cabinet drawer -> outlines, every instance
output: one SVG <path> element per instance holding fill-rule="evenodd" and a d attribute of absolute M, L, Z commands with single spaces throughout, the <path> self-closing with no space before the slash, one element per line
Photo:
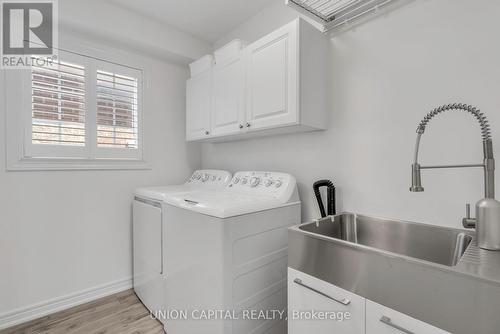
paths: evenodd
<path fill-rule="evenodd" d="M 368 300 L 366 302 L 366 334 L 450 334 L 450 333 L 396 311 Z"/>
<path fill-rule="evenodd" d="M 350 334 L 360 334 L 365 333 L 365 299 L 340 288 L 336 287 L 331 284 L 290 268 L 288 268 L 288 333 L 291 334 L 331 334 L 335 333 Z"/>

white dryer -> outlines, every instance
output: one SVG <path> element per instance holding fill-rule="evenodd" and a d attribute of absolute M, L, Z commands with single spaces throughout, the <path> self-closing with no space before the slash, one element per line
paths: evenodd
<path fill-rule="evenodd" d="M 225 190 L 192 193 L 172 196 L 166 201 L 170 207 L 165 213 L 165 258 L 166 293 L 165 302 L 168 317 L 164 323 L 168 334 L 213 334 L 286 333 L 286 318 L 287 228 L 301 222 L 301 209 L 295 178 L 289 174 L 269 172 L 237 172 Z M 265 313 L 265 319 L 258 316 Z"/>
<path fill-rule="evenodd" d="M 133 256 L 134 290 L 145 306 L 155 315 L 160 314 L 165 309 L 164 300 L 165 289 L 164 274 L 165 262 L 164 264 L 165 246 L 164 231 L 165 201 L 175 194 L 186 194 L 206 189 L 222 189 L 231 181 L 231 175 L 228 171 L 214 170 L 200 170 L 193 173 L 186 183 L 179 185 L 173 185 L 161 187 L 153 187 L 136 189 L 133 205 Z M 159 320 L 163 318 L 158 316 Z"/>

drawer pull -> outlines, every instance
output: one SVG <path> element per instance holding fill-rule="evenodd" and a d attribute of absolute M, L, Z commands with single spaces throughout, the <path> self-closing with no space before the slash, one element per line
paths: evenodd
<path fill-rule="evenodd" d="M 339 300 L 330 296 L 327 294 L 313 288 L 303 283 L 301 279 L 296 278 L 293 282 L 301 286 L 314 292 L 332 300 L 345 306 L 349 305 L 351 302 L 351 301 L 345 298 L 341 300 Z"/>
<path fill-rule="evenodd" d="M 382 316 L 382 317 L 380 320 L 380 322 L 384 323 L 386 325 L 398 330 L 403 333 L 410 334 L 415 334 L 415 333 L 400 326 L 392 322 L 391 318 L 390 318 L 386 316 Z"/>

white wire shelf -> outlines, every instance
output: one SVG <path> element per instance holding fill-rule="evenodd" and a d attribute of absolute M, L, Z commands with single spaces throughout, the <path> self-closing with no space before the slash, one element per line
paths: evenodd
<path fill-rule="evenodd" d="M 376 13 L 392 4 L 405 1 L 401 0 L 285 0 L 286 4 L 318 23 L 322 26 L 324 32 L 338 29 L 351 24 Z"/>

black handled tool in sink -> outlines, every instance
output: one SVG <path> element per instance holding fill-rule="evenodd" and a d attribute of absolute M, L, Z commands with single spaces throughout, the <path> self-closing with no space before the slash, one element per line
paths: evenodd
<path fill-rule="evenodd" d="M 336 215 L 336 206 L 335 201 L 336 203 L 335 187 L 332 181 L 328 180 L 319 180 L 313 184 L 313 188 L 318 204 L 322 219 L 328 215 Z M 327 187 L 327 211 L 325 211 L 320 189 L 323 187 Z"/>

